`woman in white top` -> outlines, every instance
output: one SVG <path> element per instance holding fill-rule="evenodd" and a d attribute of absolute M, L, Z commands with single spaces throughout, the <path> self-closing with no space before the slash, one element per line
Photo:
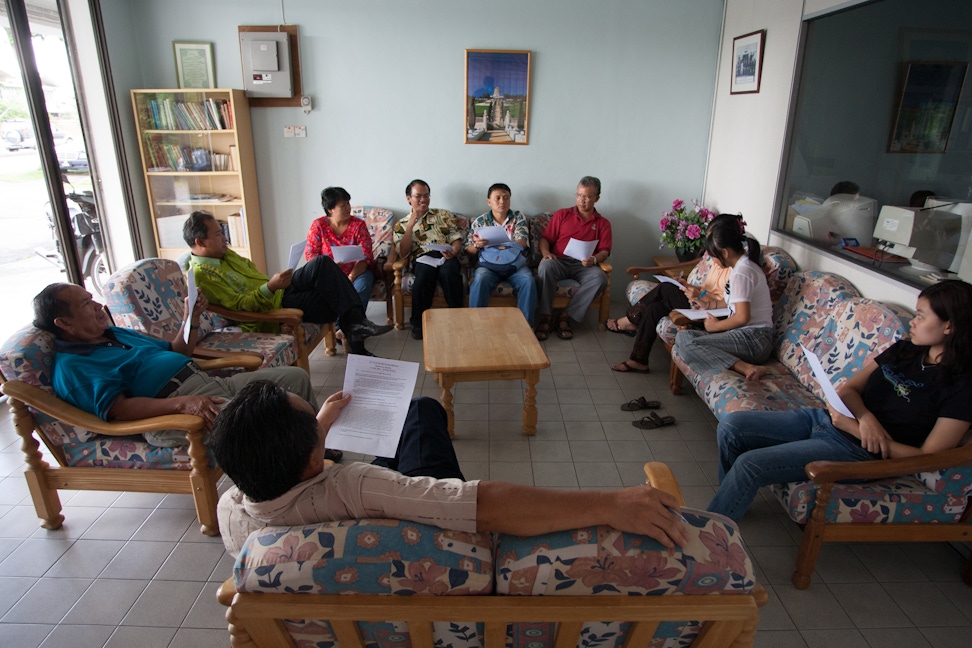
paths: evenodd
<path fill-rule="evenodd" d="M 759 380 L 769 369 L 760 365 L 770 358 L 773 342 L 772 305 L 768 285 L 760 264 L 761 256 L 759 242 L 744 233 L 742 216 L 712 223 L 705 240 L 705 249 L 718 264 L 732 270 L 725 288 L 725 299 L 731 315 L 721 321 L 710 314 L 704 322 L 705 331 L 691 329 L 678 332 L 675 347 L 683 361 L 697 369 L 712 371 L 731 369 L 745 376 L 746 380 Z"/>

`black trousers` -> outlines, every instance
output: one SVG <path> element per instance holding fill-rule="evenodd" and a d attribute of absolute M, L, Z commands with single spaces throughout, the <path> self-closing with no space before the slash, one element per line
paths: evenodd
<path fill-rule="evenodd" d="M 676 308 L 689 308 L 691 303 L 679 287 L 668 283 L 660 283 L 657 287 L 650 291 L 635 304 L 628 308 L 626 315 L 630 322 L 638 326 L 630 359 L 641 364 L 647 364 L 651 348 L 657 337 L 656 329 L 658 322 Z"/>
<path fill-rule="evenodd" d="M 412 298 L 410 322 L 413 328 L 422 328 L 422 315 L 432 304 L 437 284 L 441 286 L 447 305 L 451 308 L 458 308 L 463 306 L 463 289 L 459 261 L 454 257 L 447 260 L 439 267 L 434 267 L 421 263 L 414 263 L 414 281 L 412 287 Z"/>
<path fill-rule="evenodd" d="M 291 285 L 285 288 L 281 306 L 288 308 L 300 308 L 304 313 L 304 320 L 318 324 L 333 322 L 342 317 L 347 325 L 362 321 L 365 315 L 361 307 L 360 299 L 352 283 L 330 257 L 322 255 L 315 258 L 294 272 Z"/>
<path fill-rule="evenodd" d="M 373 464 L 395 470 L 407 476 L 426 476 L 439 479 L 452 478 L 465 479 L 461 471 L 447 427 L 447 415 L 444 409 L 436 400 L 426 397 L 418 397 L 411 401 L 396 454 L 394 458 L 375 458 Z"/>

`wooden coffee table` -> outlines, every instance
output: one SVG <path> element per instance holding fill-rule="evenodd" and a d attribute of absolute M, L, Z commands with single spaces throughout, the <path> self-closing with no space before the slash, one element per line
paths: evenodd
<path fill-rule="evenodd" d="M 527 383 L 523 411 L 523 434 L 535 435 L 537 422 L 536 389 L 540 370 L 549 367 L 550 363 L 523 314 L 516 308 L 489 307 L 485 308 L 440 308 L 427 310 L 423 313 L 424 355 L 426 370 L 433 373 L 442 390 L 442 404 L 447 412 L 449 433 L 454 436 L 454 419 L 452 386 L 458 382 L 521 379 Z"/>

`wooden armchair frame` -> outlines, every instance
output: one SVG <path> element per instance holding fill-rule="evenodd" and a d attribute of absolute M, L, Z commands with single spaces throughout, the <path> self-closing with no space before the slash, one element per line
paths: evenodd
<path fill-rule="evenodd" d="M 218 498 L 216 484 L 223 471 L 211 465 L 203 442 L 204 424 L 202 417 L 181 414 L 161 416 L 122 422 L 109 422 L 73 406 L 44 390 L 20 381 L 5 379 L 0 388 L 8 397 L 16 432 L 21 438 L 27 466 L 25 476 L 34 506 L 43 528 L 59 529 L 64 521 L 58 490 L 115 490 L 119 491 L 192 494 L 203 535 L 219 536 L 216 506 Z M 66 423 L 108 436 L 127 436 L 152 431 L 176 429 L 187 431 L 191 470 L 151 470 L 93 467 L 67 467 L 63 448 L 49 442 L 43 433 L 34 434 L 37 424 L 28 406 Z M 207 370 L 231 367 L 258 368 L 263 360 L 253 354 L 197 361 L 200 367 Z M 61 465 L 53 467 L 43 459 L 37 436 Z"/>
<path fill-rule="evenodd" d="M 210 302 L 207 310 L 226 319 L 236 323 L 247 322 L 276 323 L 281 325 L 283 332 L 294 337 L 297 350 L 297 358 L 296 365 L 309 373 L 309 356 L 319 344 L 321 340 L 325 340 L 325 352 L 329 357 L 336 354 L 336 343 L 334 322 L 323 324 L 321 329 L 313 339 L 307 341 L 303 331 L 303 311 L 295 308 L 282 308 L 262 313 L 246 311 L 232 310 Z"/>
<path fill-rule="evenodd" d="M 927 524 L 836 523 L 824 520 L 835 482 L 850 480 L 872 480 L 892 478 L 972 465 L 972 444 L 959 448 L 907 458 L 854 462 L 815 461 L 806 466 L 807 476 L 818 486 L 814 507 L 809 520 L 804 527 L 795 569 L 791 578 L 793 585 L 799 589 L 807 589 L 823 542 L 972 542 L 972 505 L 967 505 L 960 522 L 953 524 L 936 523 Z M 970 557 L 961 577 L 967 585 L 972 586 L 972 558 Z"/>

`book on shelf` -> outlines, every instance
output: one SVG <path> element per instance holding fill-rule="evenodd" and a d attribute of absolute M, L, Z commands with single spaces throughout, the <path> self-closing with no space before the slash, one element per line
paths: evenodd
<path fill-rule="evenodd" d="M 225 130 L 233 128 L 232 112 L 228 100 L 211 98 L 198 102 L 175 101 L 171 98 L 149 99 L 146 117 L 150 119 L 155 130 Z"/>
<path fill-rule="evenodd" d="M 227 223 L 229 232 L 231 237 L 229 241 L 230 245 L 237 247 L 246 247 L 246 239 L 242 221 L 241 214 L 237 213 L 227 216 Z"/>

